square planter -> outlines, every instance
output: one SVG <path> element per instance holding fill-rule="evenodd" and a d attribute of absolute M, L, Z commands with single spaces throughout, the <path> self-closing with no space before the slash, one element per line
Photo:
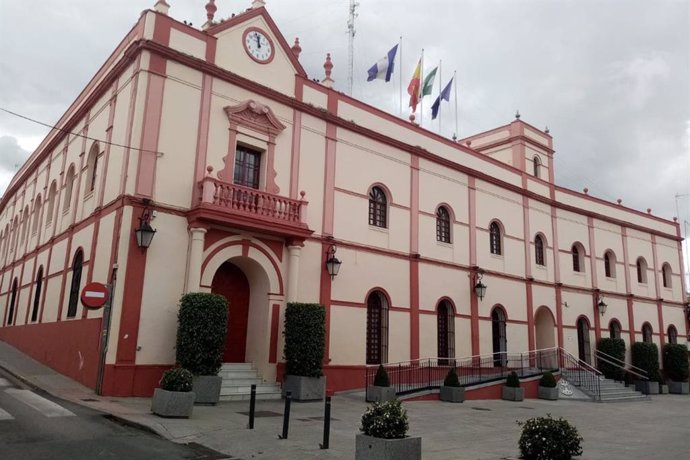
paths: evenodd
<path fill-rule="evenodd" d="M 548 387 L 538 386 L 538 395 L 539 399 L 550 400 L 557 400 L 559 396 L 559 387 Z"/>
<path fill-rule="evenodd" d="M 195 394 L 193 391 L 189 392 L 176 392 L 164 390 L 160 388 L 156 388 L 152 400 L 151 411 L 155 414 L 164 417 L 171 417 L 186 418 L 191 417 L 195 399 Z"/>
<path fill-rule="evenodd" d="M 421 437 L 409 437 L 398 439 L 389 439 L 377 438 L 361 434 L 356 434 L 356 446 L 355 459 L 358 460 L 421 460 L 422 457 L 421 452 L 422 441 Z"/>
<path fill-rule="evenodd" d="M 690 382 L 681 382 L 669 381 L 668 385 L 669 389 L 669 393 L 674 394 L 690 394 Z"/>
<path fill-rule="evenodd" d="M 395 400 L 397 397 L 396 392 L 394 387 L 367 386 L 366 395 L 366 402 L 383 402 Z"/>
<path fill-rule="evenodd" d="M 465 390 L 463 387 L 440 386 L 440 400 L 443 401 L 456 403 L 460 403 L 464 402 L 464 398 Z"/>
<path fill-rule="evenodd" d="M 502 388 L 502 399 L 510 401 L 524 401 L 524 388 L 509 387 L 504 385 Z"/>
<path fill-rule="evenodd" d="M 204 405 L 214 405 L 218 403 L 222 384 L 222 377 L 218 376 L 195 376 L 193 380 L 193 391 L 196 395 L 195 404 Z"/>
<path fill-rule="evenodd" d="M 648 395 L 653 394 L 659 394 L 659 383 L 651 381 L 641 381 L 637 380 L 639 381 L 635 381 L 635 387 L 636 391 L 638 391 Z"/>
<path fill-rule="evenodd" d="M 325 377 L 307 377 L 303 376 L 285 375 L 282 387 L 282 396 L 285 397 L 287 391 L 291 391 L 293 400 L 300 401 L 323 400 L 325 393 Z"/>
<path fill-rule="evenodd" d="M 669 389 L 668 385 L 664 384 L 659 384 L 659 394 L 669 394 Z"/>

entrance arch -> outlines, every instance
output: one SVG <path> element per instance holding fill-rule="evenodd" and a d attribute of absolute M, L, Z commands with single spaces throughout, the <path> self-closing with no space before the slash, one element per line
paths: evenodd
<path fill-rule="evenodd" d="M 493 359 L 494 367 L 505 367 L 507 363 L 507 353 L 506 316 L 505 312 L 501 306 L 495 306 L 491 312 L 492 328 L 492 338 L 494 359 Z"/>
<path fill-rule="evenodd" d="M 590 325 L 588 319 L 582 315 L 577 321 L 578 352 L 579 359 L 591 365 L 591 358 L 590 335 Z"/>
<path fill-rule="evenodd" d="M 217 270 L 212 281 L 211 292 L 224 296 L 228 302 L 228 324 L 223 362 L 245 362 L 247 331 L 250 296 L 250 284 L 244 272 L 234 264 L 226 261 Z"/>
<path fill-rule="evenodd" d="M 536 342 L 535 345 L 537 350 L 555 347 L 555 323 L 553 315 L 548 307 L 542 305 L 536 312 L 534 317 L 535 327 L 535 338 Z"/>

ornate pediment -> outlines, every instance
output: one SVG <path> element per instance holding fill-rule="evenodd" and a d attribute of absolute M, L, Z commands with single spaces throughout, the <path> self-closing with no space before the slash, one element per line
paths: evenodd
<path fill-rule="evenodd" d="M 247 100 L 235 106 L 226 106 L 224 110 L 231 124 L 244 126 L 256 131 L 267 134 L 273 137 L 277 135 L 286 128 L 278 119 L 273 112 L 268 106 L 253 100 Z"/>

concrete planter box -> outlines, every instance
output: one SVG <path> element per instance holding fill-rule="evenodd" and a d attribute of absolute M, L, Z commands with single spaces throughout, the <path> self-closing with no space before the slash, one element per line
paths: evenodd
<path fill-rule="evenodd" d="M 669 389 L 669 393 L 674 394 L 690 394 L 690 382 L 680 382 L 670 381 L 668 384 Z"/>
<path fill-rule="evenodd" d="M 460 403 L 464 402 L 464 398 L 465 390 L 463 387 L 440 386 L 440 400 L 443 401 L 456 403 Z"/>
<path fill-rule="evenodd" d="M 538 398 L 546 400 L 557 400 L 559 396 L 559 387 L 548 387 L 538 386 Z"/>
<path fill-rule="evenodd" d="M 285 375 L 282 387 L 282 395 L 284 398 L 288 390 L 292 393 L 292 399 L 298 401 L 323 400 L 325 393 L 325 377 L 307 377 L 303 376 Z"/>
<path fill-rule="evenodd" d="M 189 392 L 176 392 L 164 390 L 160 388 L 156 388 L 152 400 L 151 411 L 155 414 L 164 417 L 171 417 L 186 418 L 191 417 L 195 399 L 195 394 L 193 391 Z"/>
<path fill-rule="evenodd" d="M 196 395 L 195 404 L 204 405 L 214 405 L 218 403 L 221 389 L 222 377 L 218 376 L 195 376 L 193 379 L 193 391 Z"/>
<path fill-rule="evenodd" d="M 422 445 L 422 441 L 421 437 L 409 437 L 398 439 L 386 439 L 373 437 L 362 434 L 356 435 L 356 445 L 355 460 L 421 460 L 422 456 L 421 449 Z"/>
<path fill-rule="evenodd" d="M 659 394 L 659 383 L 650 381 L 635 381 L 635 387 L 636 391 L 642 392 L 644 394 L 650 395 Z"/>
<path fill-rule="evenodd" d="M 524 388 L 509 387 L 504 385 L 502 388 L 502 399 L 510 401 L 524 401 Z"/>
<path fill-rule="evenodd" d="M 366 401 L 369 402 L 383 402 L 395 400 L 397 397 L 394 387 L 367 386 Z"/>
<path fill-rule="evenodd" d="M 659 394 L 669 394 L 669 389 L 668 385 L 664 384 L 660 384 L 659 387 Z"/>

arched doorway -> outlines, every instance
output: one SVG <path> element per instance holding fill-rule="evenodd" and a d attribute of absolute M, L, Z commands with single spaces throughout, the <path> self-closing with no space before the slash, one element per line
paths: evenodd
<path fill-rule="evenodd" d="M 449 360 L 444 358 L 455 358 L 454 316 L 454 309 L 448 300 L 443 300 L 438 304 L 437 311 L 437 356 L 439 359 L 439 365 L 449 365 Z"/>
<path fill-rule="evenodd" d="M 507 355 L 506 316 L 504 310 L 499 307 L 494 307 L 491 314 L 492 326 L 493 357 L 494 367 L 502 367 L 506 366 L 507 360 Z"/>
<path fill-rule="evenodd" d="M 578 355 L 579 359 L 591 365 L 591 356 L 590 337 L 589 330 L 590 328 L 588 320 L 584 317 L 580 317 L 577 322 L 578 350 Z"/>
<path fill-rule="evenodd" d="M 383 292 L 379 291 L 372 291 L 367 299 L 367 314 L 366 347 L 366 364 L 383 364 L 388 362 L 388 303 L 387 298 Z"/>
<path fill-rule="evenodd" d="M 555 336 L 554 332 L 555 328 L 555 324 L 553 316 L 550 310 L 546 307 L 542 306 L 537 311 L 535 315 L 535 346 L 537 350 L 555 347 Z"/>
<path fill-rule="evenodd" d="M 223 362 L 245 362 L 248 317 L 250 296 L 250 286 L 247 277 L 239 267 L 229 262 L 224 262 L 215 273 L 212 283 L 212 292 L 224 296 L 228 301 L 229 306 L 228 325 L 225 348 Z"/>

